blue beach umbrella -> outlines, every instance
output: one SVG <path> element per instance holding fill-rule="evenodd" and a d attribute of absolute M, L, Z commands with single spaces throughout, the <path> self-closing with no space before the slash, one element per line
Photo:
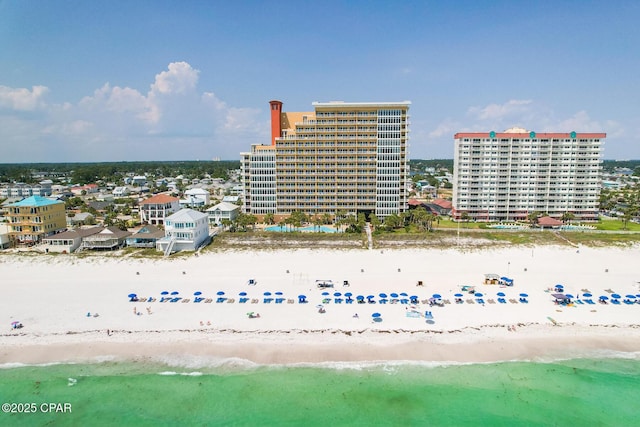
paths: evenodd
<path fill-rule="evenodd" d="M 573 299 L 575 297 L 571 294 L 565 294 L 565 297 L 569 299 Z"/>
<path fill-rule="evenodd" d="M 175 291 L 171 292 L 171 295 L 177 295 L 180 293 L 178 291 Z"/>
<path fill-rule="evenodd" d="M 223 295 L 226 293 L 223 291 L 218 291 L 217 294 L 219 296 Z"/>
<path fill-rule="evenodd" d="M 373 295 L 369 295 L 368 294 L 367 299 L 372 299 L 376 297 Z"/>
<path fill-rule="evenodd" d="M 399 296 L 403 296 L 406 297 L 409 295 L 405 292 L 403 292 L 399 294 L 401 295 Z"/>
<path fill-rule="evenodd" d="M 380 293 L 379 296 L 381 298 L 387 298 L 387 294 L 385 293 Z"/>
<path fill-rule="evenodd" d="M 170 293 L 167 291 L 163 291 L 162 290 L 161 295 L 167 295 Z"/>
<path fill-rule="evenodd" d="M 271 296 L 271 292 L 264 292 L 263 295 L 266 296 Z"/>
<path fill-rule="evenodd" d="M 375 313 L 373 313 L 372 316 L 373 318 L 377 318 L 381 317 L 381 314 L 377 312 Z"/>
<path fill-rule="evenodd" d="M 275 296 L 276 295 L 280 296 L 283 295 L 283 292 L 277 291 L 279 292 L 275 292 Z"/>
<path fill-rule="evenodd" d="M 332 295 L 335 297 L 340 297 L 342 294 L 340 292 L 336 292 Z"/>
<path fill-rule="evenodd" d="M 621 297 L 621 295 L 617 294 L 615 294 L 615 293 L 610 296 L 615 299 L 620 299 Z"/>
<path fill-rule="evenodd" d="M 419 298 L 417 295 L 413 295 L 409 297 L 411 298 L 409 299 L 416 300 Z"/>
<path fill-rule="evenodd" d="M 195 294 L 193 295 L 198 296 L 202 294 L 202 293 L 201 291 L 197 291 L 193 293 Z"/>
<path fill-rule="evenodd" d="M 639 298 L 640 298 L 640 294 L 636 294 L 636 297 Z"/>
<path fill-rule="evenodd" d="M 351 292 L 347 292 L 343 295 L 346 297 L 351 297 L 353 294 Z"/>
<path fill-rule="evenodd" d="M 609 297 L 607 296 L 603 296 L 605 295 L 599 297 L 599 299 L 603 301 L 605 301 L 609 299 Z"/>
<path fill-rule="evenodd" d="M 440 294 L 439 294 L 436 293 L 431 296 L 435 299 L 440 299 L 442 298 Z"/>
<path fill-rule="evenodd" d="M 519 296 L 525 298 L 529 297 L 528 296 L 528 294 L 524 293 L 520 293 Z"/>
<path fill-rule="evenodd" d="M 556 284 L 556 286 L 554 287 L 559 288 L 563 288 L 565 287 L 561 284 Z"/>
<path fill-rule="evenodd" d="M 477 297 L 483 297 L 483 294 L 481 293 L 476 292 L 475 295 Z"/>
<path fill-rule="evenodd" d="M 502 292 L 498 292 L 497 295 L 497 296 L 502 297 L 506 296 L 504 295 L 506 294 Z"/>
<path fill-rule="evenodd" d="M 587 298 L 591 298 L 592 296 L 592 294 L 590 293 L 583 293 L 583 297 Z"/>
<path fill-rule="evenodd" d="M 454 297 L 458 298 L 462 298 L 463 296 L 464 295 L 460 293 L 456 293 L 455 295 L 454 293 Z"/>
<path fill-rule="evenodd" d="M 360 301 L 365 299 L 363 295 L 359 295 L 355 298 Z"/>
<path fill-rule="evenodd" d="M 240 292 L 239 295 L 240 296 L 246 296 L 247 294 L 247 293 L 243 291 L 244 292 Z"/>
<path fill-rule="evenodd" d="M 331 294 L 328 292 L 322 292 L 322 294 L 320 295 L 324 296 L 328 296 Z"/>
<path fill-rule="evenodd" d="M 400 296 L 396 293 L 392 293 L 389 295 L 393 298 L 397 298 Z"/>
<path fill-rule="evenodd" d="M 298 298 L 301 299 L 305 299 L 308 298 L 304 295 L 299 295 Z"/>
<path fill-rule="evenodd" d="M 625 298 L 632 299 L 636 299 L 636 296 L 631 294 L 629 294 L 625 296 L 627 297 Z"/>
<path fill-rule="evenodd" d="M 137 297 L 137 294 L 133 293 L 132 293 L 128 295 L 129 298 L 133 298 Z"/>

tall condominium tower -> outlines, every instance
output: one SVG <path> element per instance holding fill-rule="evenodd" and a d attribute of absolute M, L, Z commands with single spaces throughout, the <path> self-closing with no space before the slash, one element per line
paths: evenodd
<path fill-rule="evenodd" d="M 472 219 L 483 221 L 497 221 L 526 220 L 530 213 L 540 212 L 559 219 L 566 213 L 571 213 L 578 219 L 588 220 L 597 218 L 601 178 L 601 161 L 602 147 L 606 133 L 537 133 L 518 128 L 513 128 L 502 132 L 457 133 L 454 137 L 453 216 L 458 220 L 465 213 Z"/>
<path fill-rule="evenodd" d="M 353 214 L 363 213 L 367 215 L 372 213 L 381 218 L 406 210 L 408 163 L 409 101 L 380 103 L 314 102 L 315 112 L 282 112 L 282 101 L 271 101 L 271 145 L 253 145 L 250 152 L 241 153 L 244 199 L 243 212 L 259 215 L 271 214 L 286 216 L 297 210 L 310 215 L 335 214 L 341 211 Z"/>

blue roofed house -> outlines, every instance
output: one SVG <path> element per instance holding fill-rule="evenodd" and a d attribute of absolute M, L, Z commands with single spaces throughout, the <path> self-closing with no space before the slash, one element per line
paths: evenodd
<path fill-rule="evenodd" d="M 208 222 L 208 214 L 185 208 L 165 218 L 165 237 L 157 241 L 155 249 L 163 251 L 166 256 L 174 252 L 187 250 L 194 251 L 208 242 L 210 238 Z"/>
<path fill-rule="evenodd" d="M 25 244 L 30 245 L 40 243 L 43 238 L 63 230 L 66 228 L 65 210 L 65 203 L 58 200 L 52 200 L 38 195 L 28 197 L 18 202 L 6 205 L 10 239 L 13 245 Z"/>

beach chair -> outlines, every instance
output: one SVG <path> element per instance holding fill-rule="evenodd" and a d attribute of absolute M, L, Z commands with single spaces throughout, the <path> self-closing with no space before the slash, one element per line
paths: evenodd
<path fill-rule="evenodd" d="M 222 303 L 227 299 L 224 297 L 218 297 L 216 301 L 216 303 Z"/>
<path fill-rule="evenodd" d="M 148 298 L 147 302 L 153 302 L 157 301 L 157 299 L 152 297 L 151 297 L 149 298 Z"/>
<path fill-rule="evenodd" d="M 498 298 L 498 302 L 501 304 L 506 304 L 507 302 L 505 298 Z"/>
<path fill-rule="evenodd" d="M 260 301 L 258 299 L 251 299 L 251 304 L 256 304 Z"/>
<path fill-rule="evenodd" d="M 147 302 L 147 298 L 145 297 L 141 298 L 137 301 L 142 302 Z"/>
<path fill-rule="evenodd" d="M 230 303 L 234 303 L 235 301 L 235 299 L 234 298 L 230 298 L 225 302 Z"/>
<path fill-rule="evenodd" d="M 595 302 L 591 299 L 585 299 L 584 302 L 588 303 L 586 304 L 591 304 L 595 305 Z"/>
<path fill-rule="evenodd" d="M 294 304 L 295 302 L 295 300 L 293 299 L 287 299 L 287 304 Z"/>
<path fill-rule="evenodd" d="M 263 303 L 268 304 L 272 302 L 273 300 L 273 298 L 264 298 Z"/>
<path fill-rule="evenodd" d="M 385 304 L 389 301 L 388 300 L 383 298 L 384 299 L 380 299 L 379 302 L 381 304 Z"/>
<path fill-rule="evenodd" d="M 426 299 L 422 299 L 424 300 L 421 300 L 421 303 L 426 305 L 427 304 L 430 302 Z"/>
<path fill-rule="evenodd" d="M 470 304 L 474 304 L 475 303 L 473 299 L 466 299 L 466 303 Z"/>
<path fill-rule="evenodd" d="M 276 298 L 275 301 L 276 304 L 281 304 L 283 303 L 285 299 L 283 298 Z"/>
<path fill-rule="evenodd" d="M 509 302 L 513 304 L 517 304 L 518 302 L 518 301 L 512 298 L 513 299 L 509 299 Z"/>
<path fill-rule="evenodd" d="M 190 299 L 188 298 L 186 298 L 182 300 L 182 303 L 186 303 L 190 302 Z"/>
<path fill-rule="evenodd" d="M 243 304 L 247 302 L 249 299 L 250 298 L 243 297 L 239 299 L 239 303 L 243 303 Z"/>
<path fill-rule="evenodd" d="M 338 304 L 343 302 L 343 299 L 341 298 L 335 298 L 334 301 L 335 303 L 339 303 Z"/>
<path fill-rule="evenodd" d="M 212 303 L 212 299 L 210 298 L 206 298 L 208 299 L 205 299 L 204 303 Z"/>
<path fill-rule="evenodd" d="M 409 300 L 407 299 L 401 299 L 400 302 L 402 304 L 408 304 L 409 302 Z"/>
<path fill-rule="evenodd" d="M 482 298 L 476 298 L 476 302 L 479 304 L 484 305 L 485 303 L 484 299 Z"/>
<path fill-rule="evenodd" d="M 487 302 L 489 304 L 496 304 L 496 301 L 493 299 L 488 299 Z"/>
<path fill-rule="evenodd" d="M 529 301 L 527 301 L 529 300 L 523 297 L 521 297 L 520 299 L 519 297 L 519 302 L 524 304 L 528 304 Z"/>
<path fill-rule="evenodd" d="M 612 298 L 611 303 L 615 305 L 619 305 L 621 304 L 619 300 L 617 299 L 613 299 Z"/>
<path fill-rule="evenodd" d="M 170 300 L 171 303 L 175 303 L 181 300 L 183 298 L 179 297 L 176 297 Z"/>

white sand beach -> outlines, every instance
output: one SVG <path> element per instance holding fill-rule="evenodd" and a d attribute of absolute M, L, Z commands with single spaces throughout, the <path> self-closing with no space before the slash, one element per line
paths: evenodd
<path fill-rule="evenodd" d="M 637 267 L 640 248 L 575 248 L 544 246 L 473 250 L 331 250 L 227 251 L 174 259 L 141 259 L 107 256 L 51 256 L 3 255 L 0 259 L 1 282 L 0 317 L 0 364 L 87 361 L 109 358 L 175 360 L 185 363 L 202 358 L 243 359 L 258 363 L 286 363 L 397 360 L 474 362 L 579 356 L 584 353 L 619 351 L 640 352 L 640 304 L 623 304 L 624 296 L 639 294 L 640 272 Z M 551 290 L 557 284 L 563 284 L 565 292 L 580 298 L 586 289 L 592 293 L 595 304 L 555 305 Z M 335 302 L 334 292 L 375 297 L 376 304 Z M 394 302 L 380 303 L 379 293 L 417 295 L 420 304 Z M 483 284 L 485 272 L 513 278 L 513 287 Z M 463 285 L 474 285 L 486 304 L 478 304 L 476 296 L 465 293 L 462 305 L 454 302 Z M 621 304 L 599 304 L 599 295 L 621 294 Z M 163 292 L 178 292 L 179 302 L 160 302 Z M 314 283 L 319 279 L 334 281 L 334 289 L 318 289 Z M 439 293 L 446 304 L 434 307 L 424 303 Z M 130 293 L 157 301 L 128 301 Z M 194 302 L 196 292 L 213 302 Z M 272 302 L 264 303 L 264 292 L 271 292 Z M 497 292 L 504 292 L 506 303 L 498 302 Z M 15 320 L 25 325 L 20 329 L 10 328 Z M 373 322 L 372 313 L 380 313 L 381 322 Z M 308 303 L 300 304 L 297 296 L 306 295 Z M 225 301 L 217 303 L 218 292 L 224 292 Z M 248 301 L 241 303 L 239 293 L 246 292 Z M 527 303 L 520 302 L 520 293 L 527 293 Z M 249 318 L 248 312 L 259 313 L 260 318 Z M 423 317 L 428 310 L 434 318 Z M 321 303 L 326 313 L 318 313 Z M 250 278 L 258 284 L 247 285 Z"/>

